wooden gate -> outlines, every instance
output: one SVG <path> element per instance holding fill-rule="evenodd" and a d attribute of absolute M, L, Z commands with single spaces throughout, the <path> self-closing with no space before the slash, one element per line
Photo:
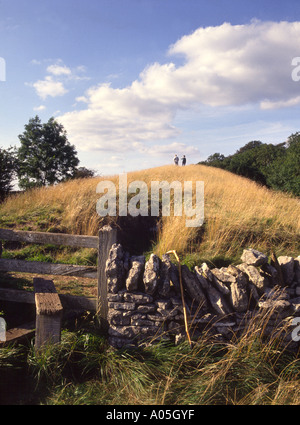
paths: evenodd
<path fill-rule="evenodd" d="M 60 320 L 63 309 L 89 310 L 97 313 L 98 317 L 105 323 L 107 318 L 108 305 L 107 300 L 107 289 L 105 273 L 106 262 L 112 245 L 117 242 L 117 230 L 109 226 L 105 226 L 99 230 L 98 236 L 75 235 L 26 231 L 19 231 L 7 229 L 0 229 L 0 257 L 2 252 L 2 240 L 40 244 L 49 244 L 69 246 L 73 247 L 96 248 L 98 252 L 97 267 L 48 263 L 0 258 L 0 270 L 4 272 L 21 272 L 45 275 L 73 276 L 97 279 L 97 298 L 61 294 L 57 294 L 53 282 L 45 279 L 34 279 L 34 292 L 12 289 L 0 288 L 0 300 L 36 304 L 36 333 L 36 345 L 39 347 L 45 343 L 52 331 L 56 335 L 51 339 L 57 343 L 60 339 Z M 27 335 L 31 331 L 26 323 L 23 330 Z M 14 339 L 14 332 L 10 331 L 10 340 Z M 17 334 L 19 338 L 22 333 L 19 328 Z M 57 320 L 52 320 L 47 316 L 54 316 Z"/>

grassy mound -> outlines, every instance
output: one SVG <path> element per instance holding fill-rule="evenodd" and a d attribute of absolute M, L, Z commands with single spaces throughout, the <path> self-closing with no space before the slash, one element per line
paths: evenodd
<path fill-rule="evenodd" d="M 158 238 L 153 243 L 153 250 L 160 255 L 168 250 L 173 249 L 193 262 L 196 257 L 217 262 L 219 258 L 233 260 L 239 258 L 243 248 L 250 246 L 268 254 L 272 249 L 276 254 L 299 255 L 300 239 L 299 200 L 291 196 L 270 190 L 247 179 L 220 169 L 199 165 L 191 165 L 184 167 L 165 166 L 128 173 L 128 184 L 135 180 L 146 181 L 150 192 L 151 181 L 186 181 L 204 181 L 205 201 L 205 221 L 202 227 L 196 228 L 185 227 L 185 217 L 161 217 Z M 50 232 L 62 232 L 74 234 L 96 235 L 100 226 L 109 221 L 118 221 L 118 217 L 104 218 L 99 217 L 96 211 L 96 203 L 100 196 L 95 190 L 100 180 L 111 180 L 116 186 L 118 195 L 118 187 L 119 175 L 109 177 L 74 180 L 51 187 L 32 190 L 28 192 L 12 196 L 0 206 L 0 226 L 4 228 L 12 228 L 24 230 L 36 230 Z"/>

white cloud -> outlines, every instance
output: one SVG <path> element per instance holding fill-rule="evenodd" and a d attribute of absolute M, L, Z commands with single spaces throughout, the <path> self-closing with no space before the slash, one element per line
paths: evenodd
<path fill-rule="evenodd" d="M 38 96 L 45 100 L 48 96 L 53 97 L 62 96 L 68 92 L 68 90 L 65 86 L 69 83 L 73 81 L 82 80 L 88 80 L 89 78 L 85 76 L 79 75 L 86 72 L 86 67 L 82 65 L 78 66 L 74 69 L 66 66 L 60 58 L 54 63 L 53 63 L 47 67 L 46 72 L 51 75 L 46 75 L 44 79 L 36 81 L 35 83 L 24 83 L 27 85 L 35 88 L 36 92 Z M 42 61 L 34 59 L 30 62 L 35 65 L 42 64 Z M 49 59 L 45 59 L 44 62 L 49 62 Z"/>
<path fill-rule="evenodd" d="M 35 89 L 39 97 L 43 98 L 41 99 L 46 99 L 48 96 L 52 97 L 61 96 L 67 93 L 68 91 L 64 86 L 62 82 L 53 80 L 54 79 L 50 76 L 46 76 L 44 80 L 39 80 L 31 85 L 35 88 Z"/>
<path fill-rule="evenodd" d="M 233 26 L 227 23 L 217 27 L 200 28 L 190 35 L 184 37 L 171 47 L 169 53 L 183 55 L 185 59 L 185 64 L 174 71 L 172 82 L 173 87 L 181 81 L 184 93 L 192 95 L 195 102 L 198 98 L 201 103 L 212 106 L 229 105 L 241 105 L 246 103 L 259 102 L 267 100 L 271 102 L 286 101 L 295 96 L 296 86 L 291 77 L 291 58 L 296 54 L 300 36 L 300 22 L 291 23 L 287 22 L 259 22 L 255 21 L 248 25 L 241 25 Z"/>
<path fill-rule="evenodd" d="M 63 66 L 58 64 L 54 64 L 47 67 L 47 72 L 52 74 L 56 76 L 61 75 L 66 75 L 68 76 L 72 74 L 72 73 L 71 69 L 64 65 Z"/>
<path fill-rule="evenodd" d="M 300 96 L 296 96 L 287 100 L 273 101 L 265 100 L 267 101 L 262 101 L 260 104 L 261 109 L 277 109 L 282 108 L 295 106 L 299 104 L 300 104 Z"/>
<path fill-rule="evenodd" d="M 72 142 L 81 150 L 108 150 L 116 152 L 129 151 L 135 147 L 141 152 L 146 149 L 145 142 L 155 142 L 157 150 L 162 149 L 162 145 L 157 144 L 158 140 L 175 138 L 181 133 L 172 123 L 178 111 L 191 109 L 200 105 L 215 107 L 228 107 L 255 104 L 264 109 L 288 107 L 298 104 L 300 99 L 298 95 L 300 88 L 291 78 L 291 59 L 299 54 L 300 22 L 264 22 L 254 21 L 247 25 L 232 25 L 228 23 L 215 27 L 199 28 L 193 33 L 183 37 L 170 47 L 168 56 L 180 55 L 183 60 L 181 65 L 176 65 L 172 62 L 165 64 L 154 63 L 143 70 L 138 79 L 126 88 L 116 89 L 107 84 L 100 84 L 89 89 L 84 96 L 78 96 L 76 100 L 86 104 L 84 109 L 67 113 L 57 118 L 63 123 Z M 175 145 L 169 144 L 170 151 L 178 150 Z"/>
<path fill-rule="evenodd" d="M 41 105 L 37 107 L 32 108 L 34 109 L 33 110 L 37 111 L 41 111 L 46 109 L 46 106 L 45 105 Z"/>

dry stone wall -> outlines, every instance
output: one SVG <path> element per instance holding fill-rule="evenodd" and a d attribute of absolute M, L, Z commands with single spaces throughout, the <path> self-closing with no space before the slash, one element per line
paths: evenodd
<path fill-rule="evenodd" d="M 185 265 L 181 265 L 181 272 L 185 305 L 188 315 L 189 332 L 195 341 L 204 333 L 217 340 L 226 341 L 241 334 L 251 320 L 268 312 L 268 323 L 264 325 L 265 335 L 281 332 L 282 339 L 293 349 L 298 349 L 299 343 L 291 336 L 293 319 L 300 315 L 300 258 L 284 257 L 269 259 L 266 255 L 250 248 L 245 250 L 238 265 L 212 269 L 205 263 L 191 270 Z M 109 343 L 117 349 L 127 345 L 145 343 L 152 343 L 156 341 L 167 340 L 177 343 L 186 337 L 178 266 L 173 264 L 168 254 L 163 255 L 161 259 L 153 253 L 147 262 L 144 256 L 132 256 L 119 244 L 113 244 L 106 265 L 108 300 Z"/>

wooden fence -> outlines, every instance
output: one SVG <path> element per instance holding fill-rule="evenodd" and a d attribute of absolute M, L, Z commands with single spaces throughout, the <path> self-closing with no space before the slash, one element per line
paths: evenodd
<path fill-rule="evenodd" d="M 0 300 L 36 304 L 36 346 L 39 347 L 49 340 L 49 335 L 53 333 L 52 341 L 57 342 L 60 338 L 60 320 L 62 313 L 62 309 L 87 310 L 96 312 L 105 327 L 108 312 L 107 291 L 105 272 L 105 267 L 109 251 L 112 245 L 117 242 L 117 230 L 105 225 L 99 232 L 98 236 L 88 236 L 26 231 L 18 231 L 6 229 L 0 229 L 0 257 L 2 252 L 2 240 L 27 243 L 60 245 L 75 247 L 94 248 L 98 250 L 98 258 L 97 267 L 90 267 L 75 265 L 58 264 L 17 260 L 0 258 L 0 270 L 4 272 L 21 272 L 46 275 L 77 276 L 77 277 L 97 279 L 97 298 L 57 294 L 53 282 L 34 278 L 34 292 L 12 289 L 0 288 Z M 24 324 L 24 333 L 30 333 L 30 326 Z M 17 335 L 22 334 L 21 328 L 16 331 Z M 9 332 L 12 340 L 14 332 Z"/>

